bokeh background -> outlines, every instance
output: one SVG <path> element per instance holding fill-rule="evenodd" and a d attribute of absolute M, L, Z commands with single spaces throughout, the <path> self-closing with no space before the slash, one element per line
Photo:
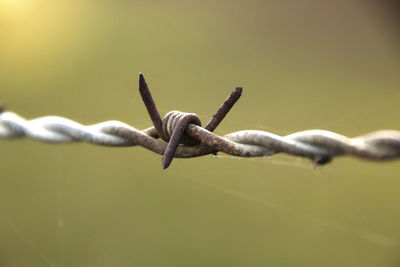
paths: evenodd
<path fill-rule="evenodd" d="M 400 59 L 399 8 L 395 1 L 226 1 L 142 1 L 0 0 L 0 100 L 7 108 L 27 118 L 49 115 L 60 115 L 87 124 L 113 119 L 128 123 L 140 129 L 150 126 L 151 122 L 138 92 L 137 75 L 143 71 L 161 113 L 178 110 L 197 113 L 205 123 L 232 89 L 239 85 L 244 87 L 243 97 L 215 132 L 222 134 L 244 129 L 260 129 L 282 135 L 306 129 L 327 129 L 353 137 L 379 129 L 399 129 Z M 176 159 L 168 170 L 161 170 L 161 157 L 142 148 L 108 148 L 85 144 L 51 145 L 25 139 L 0 141 L 0 266 L 400 266 L 400 162 L 375 163 L 347 157 L 335 159 L 331 164 L 315 170 L 308 160 L 285 155 L 259 159 L 236 159 L 222 154 L 218 157 L 207 156 L 188 160 Z"/>

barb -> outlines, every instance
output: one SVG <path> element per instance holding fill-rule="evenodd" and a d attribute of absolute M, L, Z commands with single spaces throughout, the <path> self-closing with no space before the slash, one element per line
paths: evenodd
<path fill-rule="evenodd" d="M 394 130 L 383 130 L 352 138 L 347 137 L 333 132 L 322 130 L 311 130 L 294 133 L 283 137 L 265 131 L 251 130 L 238 131 L 221 137 L 211 132 L 219 124 L 236 101 L 241 92 L 241 88 L 233 91 L 234 99 L 229 98 L 225 101 L 229 105 L 223 104 L 211 120 L 213 126 L 208 130 L 202 127 L 197 115 L 174 111 L 167 114 L 161 122 L 158 118 L 152 120 L 158 125 L 143 130 L 139 130 L 122 122 L 116 121 L 108 121 L 86 126 L 62 117 L 48 116 L 31 120 L 27 120 L 12 112 L 0 110 L 0 138 L 18 138 L 27 137 L 45 142 L 58 143 L 85 142 L 98 145 L 111 146 L 132 146 L 139 145 L 153 152 L 163 155 L 163 167 L 167 168 L 173 157 L 184 158 L 191 158 L 221 152 L 240 157 L 256 157 L 269 156 L 281 152 L 297 156 L 309 158 L 318 165 L 326 164 L 334 157 L 348 155 L 360 158 L 379 161 L 396 159 L 400 158 L 400 131 Z M 149 90 L 148 95 L 154 105 L 153 110 L 157 110 Z M 145 83 L 143 76 L 141 81 Z M 158 138 L 162 136 L 164 140 Z M 174 139 L 174 135 L 179 137 Z"/>
<path fill-rule="evenodd" d="M 184 135 L 184 132 L 189 123 L 201 126 L 201 122 L 197 115 L 192 113 L 184 113 L 177 111 L 170 112 L 165 116 L 164 121 L 162 121 L 152 96 L 142 73 L 139 73 L 139 90 L 143 101 L 153 122 L 153 124 L 159 136 L 168 143 L 162 158 L 162 165 L 163 169 L 167 169 L 173 159 L 179 144 L 192 145 L 197 144 L 193 140 Z M 218 109 L 216 113 L 208 123 L 205 128 L 211 132 L 217 127 L 230 110 L 240 97 L 242 92 L 242 87 L 237 87 L 228 97 Z"/>

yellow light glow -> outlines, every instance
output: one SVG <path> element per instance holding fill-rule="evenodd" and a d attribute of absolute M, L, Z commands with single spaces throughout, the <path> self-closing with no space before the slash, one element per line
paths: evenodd
<path fill-rule="evenodd" d="M 2 16 L 9 17 L 19 16 L 25 14 L 32 6 L 32 0 L 0 0 L 0 13 Z"/>
<path fill-rule="evenodd" d="M 24 4 L 21 2 L 25 2 L 26 1 L 16 0 L 0 0 L 0 6 L 5 9 L 14 9 L 18 8 Z"/>

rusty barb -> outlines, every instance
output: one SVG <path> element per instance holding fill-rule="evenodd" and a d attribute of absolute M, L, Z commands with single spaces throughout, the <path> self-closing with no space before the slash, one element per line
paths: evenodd
<path fill-rule="evenodd" d="M 17 138 L 28 137 L 45 142 L 54 143 L 66 143 L 82 141 L 103 146 L 132 146 L 139 145 L 149 150 L 162 155 L 162 168 L 167 168 L 175 157 L 180 158 L 190 158 L 221 152 L 240 157 L 256 157 L 269 156 L 281 152 L 297 156 L 310 158 L 315 165 L 322 165 L 328 163 L 335 157 L 343 155 L 349 155 L 365 159 L 381 161 L 400 158 L 400 131 L 394 130 L 383 130 L 352 138 L 324 130 L 310 130 L 294 133 L 283 137 L 265 131 L 251 130 L 240 131 L 221 136 L 212 133 L 242 95 L 242 87 L 237 87 L 217 110 L 205 127 L 201 127 L 200 119 L 196 114 L 177 111 L 170 111 L 162 120 L 143 75 L 139 73 L 139 91 L 154 126 L 141 131 L 124 123 L 117 121 L 108 121 L 86 126 L 62 117 L 48 116 L 31 120 L 27 120 L 12 112 L 6 111 L 0 104 L 0 138 Z"/>
<path fill-rule="evenodd" d="M 177 111 L 172 111 L 167 114 L 162 121 L 149 89 L 142 73 L 139 73 L 139 91 L 142 97 L 142 99 L 153 122 L 154 127 L 161 138 L 168 143 L 168 144 L 162 158 L 162 165 L 163 169 L 167 169 L 173 159 L 179 144 L 188 145 L 194 145 L 202 141 L 195 134 L 191 135 L 185 131 L 189 124 L 201 126 L 201 122 L 198 116 L 193 113 L 185 113 Z M 214 131 L 240 97 L 242 92 L 242 87 L 237 87 L 228 97 L 213 116 L 204 129 L 210 132 Z"/>

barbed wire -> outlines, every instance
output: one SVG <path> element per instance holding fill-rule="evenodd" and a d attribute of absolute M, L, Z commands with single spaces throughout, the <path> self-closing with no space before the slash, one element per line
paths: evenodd
<path fill-rule="evenodd" d="M 0 110 L 0 138 L 18 138 L 27 137 L 45 142 L 58 143 L 85 142 L 98 145 L 109 146 L 132 146 L 139 145 L 153 152 L 163 155 L 163 168 L 167 168 L 174 157 L 183 158 L 190 158 L 221 152 L 240 157 L 258 157 L 269 156 L 281 152 L 297 156 L 310 158 L 316 165 L 322 165 L 330 162 L 333 157 L 348 155 L 364 159 L 381 161 L 400 158 L 400 131 L 394 130 L 381 130 L 353 138 L 348 137 L 332 132 L 324 130 L 311 130 L 303 131 L 284 136 L 280 136 L 269 132 L 256 130 L 246 130 L 235 132 L 222 136 L 218 136 L 212 132 L 218 125 L 241 96 L 242 88 L 238 87 L 231 94 L 204 128 L 196 114 L 176 111 L 169 112 L 162 121 L 146 83 L 142 74 L 139 75 L 139 90 L 152 120 L 154 126 L 143 130 L 139 130 L 125 123 L 117 121 L 108 121 L 86 126 L 66 118 L 55 116 L 49 116 L 28 120 L 13 112 Z"/>

